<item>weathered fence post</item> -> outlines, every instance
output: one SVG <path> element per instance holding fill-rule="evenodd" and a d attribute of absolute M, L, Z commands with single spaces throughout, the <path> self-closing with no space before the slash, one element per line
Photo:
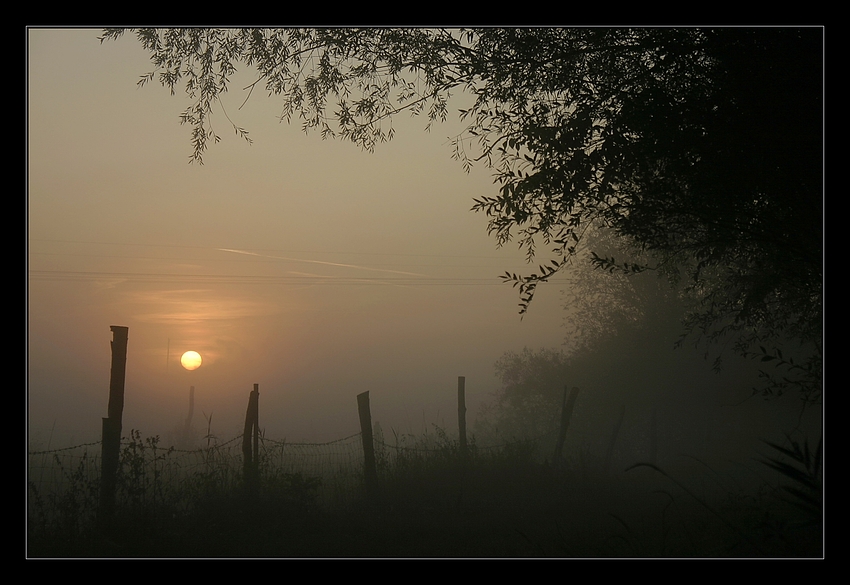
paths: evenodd
<path fill-rule="evenodd" d="M 361 435 L 364 454 L 364 471 L 365 485 L 367 498 L 370 503 L 376 503 L 378 500 L 378 484 L 371 418 L 369 398 L 369 392 L 367 391 L 357 395 L 357 399 L 361 431 Z"/>
<path fill-rule="evenodd" d="M 567 399 L 567 387 L 565 386 L 563 395 L 561 419 L 558 438 L 553 458 L 553 466 L 559 467 L 562 459 L 562 453 L 566 435 L 571 419 L 572 414 L 579 390 L 579 387 L 573 387 Z"/>
<path fill-rule="evenodd" d="M 606 455 L 604 465 L 604 473 L 608 474 L 613 455 L 615 445 L 625 414 L 625 405 L 623 405 L 617 422 L 613 429 Z"/>
<path fill-rule="evenodd" d="M 653 407 L 651 416 L 650 431 L 650 463 L 657 466 L 657 452 L 658 448 L 657 433 L 657 407 Z"/>
<path fill-rule="evenodd" d="M 259 395 L 258 384 L 254 384 L 253 397 L 253 451 L 253 468 L 255 484 L 258 488 L 259 482 L 259 405 L 258 407 Z"/>
<path fill-rule="evenodd" d="M 124 389 L 126 369 L 126 359 L 128 336 L 128 328 L 120 326 L 110 326 L 114 338 L 111 344 L 112 358 L 108 405 L 108 417 L 102 419 L 101 489 L 100 496 L 100 503 L 101 519 L 108 522 L 114 513 L 116 476 L 120 459 L 120 445 L 124 399 Z"/>
<path fill-rule="evenodd" d="M 258 399 L 259 395 L 258 384 L 254 384 L 254 388 L 250 395 L 246 415 L 243 437 L 242 449 L 243 453 L 243 473 L 245 480 L 246 490 L 249 496 L 255 496 L 258 490 L 259 476 L 259 465 L 258 442 L 259 429 L 258 422 Z"/>
<path fill-rule="evenodd" d="M 458 376 L 458 417 L 459 439 L 459 445 L 461 457 L 465 460 L 468 455 L 468 451 L 466 429 L 466 417 L 465 394 L 465 376 Z"/>

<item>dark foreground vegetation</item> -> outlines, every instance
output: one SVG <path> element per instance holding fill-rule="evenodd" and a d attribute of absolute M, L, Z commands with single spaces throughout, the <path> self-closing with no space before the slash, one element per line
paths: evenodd
<path fill-rule="evenodd" d="M 780 473 L 754 488 L 744 488 L 706 468 L 700 481 L 648 464 L 604 473 L 597 464 L 565 461 L 559 469 L 537 459 L 534 443 L 517 443 L 493 449 L 471 448 L 465 459 L 454 441 L 445 437 L 431 449 L 379 450 L 380 491 L 378 501 L 369 501 L 355 480 L 349 500 L 331 503 L 323 491 L 323 478 L 281 472 L 267 465 L 263 470 L 259 492 L 251 498 L 240 479 L 238 469 L 202 468 L 173 484 L 162 473 L 172 451 L 156 448 L 156 438 L 142 442 L 137 433 L 124 448 L 116 514 L 108 526 L 97 519 L 97 477 L 85 475 L 93 461 L 83 459 L 74 470 L 66 470 L 65 489 L 52 495 L 41 494 L 32 480 L 29 487 L 27 557 L 202 557 L 344 558 L 349 557 L 407 558 L 602 557 L 822 557 L 822 535 L 820 449 L 798 442 L 765 447 L 772 456 L 757 465 Z"/>

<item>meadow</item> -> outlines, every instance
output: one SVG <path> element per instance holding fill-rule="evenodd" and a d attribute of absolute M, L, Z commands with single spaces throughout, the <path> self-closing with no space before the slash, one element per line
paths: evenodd
<path fill-rule="evenodd" d="M 195 449 L 176 449 L 134 430 L 122 440 L 114 516 L 107 523 L 99 515 L 100 447 L 98 443 L 60 450 L 30 452 L 27 497 L 27 557 L 32 558 L 766 558 L 818 558 L 823 556 L 821 447 L 789 439 L 787 445 L 766 445 L 774 455 L 759 463 L 773 479 L 745 487 L 704 465 L 696 475 L 645 463 L 604 470 L 603 457 L 570 453 L 555 466 L 542 441 L 515 441 L 489 447 L 470 442 L 466 449 L 444 429 L 437 428 L 420 436 L 377 433 L 374 438 L 378 492 L 368 495 L 364 484 L 362 444 L 360 434 L 323 444 L 287 443 L 260 436 L 258 489 L 247 490 L 238 437 L 228 441 L 209 440 Z"/>

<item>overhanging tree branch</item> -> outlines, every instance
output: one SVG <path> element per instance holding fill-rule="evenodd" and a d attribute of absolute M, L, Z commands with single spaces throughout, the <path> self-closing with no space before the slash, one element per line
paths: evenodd
<path fill-rule="evenodd" d="M 192 126 L 193 161 L 201 162 L 209 140 L 218 140 L 209 123 L 213 104 L 226 90 L 237 65 L 256 67 L 265 90 L 283 99 L 281 119 L 300 118 L 304 130 L 345 138 L 368 150 L 393 136 L 382 124 L 403 112 L 426 116 L 429 125 L 446 117 L 452 92 L 465 91 L 475 100 L 459 117 L 467 123 L 465 132 L 452 141 L 453 155 L 466 167 L 482 162 L 494 170 L 498 194 L 474 200 L 473 210 L 488 214 L 488 230 L 502 246 L 516 236 L 531 263 L 543 244 L 555 258 L 540 264 L 535 274 L 505 278 L 520 290 L 520 313 L 525 313 L 538 285 L 566 266 L 585 228 L 598 221 L 638 249 L 655 254 L 658 266 L 686 263 L 694 294 L 702 294 L 709 305 L 745 308 L 746 321 L 771 329 L 771 323 L 799 322 L 800 335 L 818 337 L 822 278 L 822 79 L 823 34 L 818 28 L 736 28 L 296 29 L 139 29 L 136 34 L 157 69 L 139 79 L 142 85 L 155 78 L 172 92 L 182 83 L 193 102 L 182 120 Z M 722 313 L 703 312 L 705 329 L 727 330 Z M 100 40 L 119 38 L 124 31 L 106 28 Z M 712 270 L 719 282 L 706 278 Z"/>

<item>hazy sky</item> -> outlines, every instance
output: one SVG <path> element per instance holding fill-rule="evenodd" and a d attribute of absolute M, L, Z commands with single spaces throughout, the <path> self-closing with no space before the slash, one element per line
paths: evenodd
<path fill-rule="evenodd" d="M 54 440 L 97 440 L 106 411 L 109 380 L 111 324 L 130 327 L 123 428 L 140 428 L 144 435 L 165 434 L 187 416 L 189 385 L 196 386 L 195 426 L 203 426 L 203 413 L 213 415 L 213 430 L 228 439 L 240 430 L 252 384 L 260 384 L 260 424 L 272 438 L 330 440 L 358 432 L 356 394 L 369 389 L 374 420 L 400 431 L 418 433 L 433 423 L 455 429 L 457 376 L 464 375 L 470 416 L 497 386 L 493 364 L 505 351 L 560 346 L 565 335 L 559 283 L 541 287 L 528 314 L 520 321 L 517 291 L 497 279 L 505 271 L 528 270 L 514 245 L 500 251 L 486 231 L 486 216 L 469 212 L 473 198 L 496 193 L 490 171 L 481 167 L 467 175 L 452 157 L 448 139 L 461 129 L 455 117 L 425 133 L 426 119 L 401 117 L 393 121 L 397 138 L 369 154 L 346 142 L 328 141 L 276 120 L 281 104 L 257 91 L 240 111 L 251 72 L 236 76 L 223 104 L 231 120 L 251 132 L 252 146 L 235 135 L 223 111 L 216 111 L 212 124 L 223 139 L 205 155 L 205 165 L 189 164 L 191 130 L 178 124 L 188 99 L 154 84 L 138 89 L 135 82 L 152 67 L 146 54 L 132 36 L 100 45 L 97 29 L 33 29 L 28 32 L 28 388 L 30 433 L 44 438 L 55 424 Z M 205 362 L 191 373 L 178 362 L 185 350 L 198 350 Z"/>

